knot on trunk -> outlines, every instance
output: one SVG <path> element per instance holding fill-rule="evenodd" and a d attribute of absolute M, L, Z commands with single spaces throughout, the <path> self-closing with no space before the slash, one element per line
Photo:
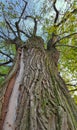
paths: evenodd
<path fill-rule="evenodd" d="M 44 50 L 44 40 L 39 36 L 36 36 L 29 38 L 26 43 L 26 47 L 29 48 L 41 48 L 39 49 Z"/>

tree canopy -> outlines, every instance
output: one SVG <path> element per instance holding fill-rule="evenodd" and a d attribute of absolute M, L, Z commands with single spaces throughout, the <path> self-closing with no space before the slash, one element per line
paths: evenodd
<path fill-rule="evenodd" d="M 57 45 L 55 42 L 55 45 L 60 52 L 60 56 L 59 63 L 58 67 L 61 74 L 65 80 L 68 88 L 69 88 L 69 90 L 76 101 L 77 103 L 77 97 L 76 93 L 77 87 L 77 80 L 76 82 L 77 76 L 77 19 L 77 1 L 75 0 L 49 0 L 33 0 L 35 1 L 29 0 L 20 0 L 22 1 L 16 0 L 2 0 L 4 1 L 0 1 L 0 82 L 2 83 L 4 80 L 8 72 L 14 61 L 15 53 L 16 55 L 16 50 L 17 46 L 19 46 L 16 42 L 17 38 L 18 39 L 22 40 L 24 46 L 26 40 L 31 37 L 36 35 L 37 36 L 42 36 L 43 40 L 44 38 L 44 44 L 46 50 L 47 46 L 47 43 L 52 36 L 52 32 L 53 33 L 59 37 Z"/>

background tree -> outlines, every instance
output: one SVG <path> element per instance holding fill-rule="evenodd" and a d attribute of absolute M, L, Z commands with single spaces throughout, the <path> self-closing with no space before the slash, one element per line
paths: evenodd
<path fill-rule="evenodd" d="M 32 0 L 27 1 L 23 0 L 21 2 L 17 1 L 11 1 L 13 2 L 8 1 L 0 2 L 1 12 L 0 17 L 1 15 L 0 26 L 0 42 L 1 40 L 0 46 L 1 50 L 0 51 L 1 56 L 0 71 L 0 77 L 1 75 L 0 81 L 5 83 L 1 85 L 0 94 L 0 101 L 1 99 L 0 108 L 1 117 L 0 122 L 0 129 L 6 130 L 10 130 L 14 129 L 19 130 L 52 130 L 50 129 L 57 130 L 77 130 L 77 115 L 76 117 L 77 110 L 76 106 L 71 98 L 68 90 L 66 85 L 64 81 L 59 74 L 58 69 L 59 68 L 60 72 L 65 78 L 66 75 L 66 82 L 69 87 L 73 86 L 76 87 L 76 81 L 70 81 L 71 77 L 73 77 L 73 80 L 76 80 L 76 52 L 77 54 L 76 39 L 77 35 L 76 28 L 77 3 L 75 0 L 69 1 L 52 0 L 52 1 L 43 0 L 42 2 L 37 0 L 31 1 Z M 59 51 L 60 53 L 59 67 L 58 68 Z M 12 66 L 8 75 L 6 74 L 9 70 L 10 66 Z M 68 71 L 67 75 L 62 71 Z M 76 89 L 72 91 L 72 95 Z M 59 4 L 60 1 L 63 4 Z M 5 82 L 4 79 L 5 78 Z M 76 96 L 75 97 L 76 100 Z"/>

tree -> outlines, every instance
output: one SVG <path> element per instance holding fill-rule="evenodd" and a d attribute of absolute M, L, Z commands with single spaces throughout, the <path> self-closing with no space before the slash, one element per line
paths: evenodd
<path fill-rule="evenodd" d="M 70 95 L 66 85 L 64 81 L 61 77 L 58 71 L 58 66 L 59 52 L 57 47 L 62 45 L 58 42 L 65 42 L 65 38 L 66 39 L 72 36 L 76 37 L 77 33 L 76 30 L 66 32 L 66 30 L 63 30 L 65 23 L 70 21 L 71 15 L 76 15 L 77 10 L 74 6 L 76 5 L 76 0 L 69 4 L 67 0 L 66 2 L 69 8 L 71 9 L 65 8 L 68 9 L 63 12 L 63 18 L 60 12 L 57 8 L 56 3 L 58 5 L 57 0 L 51 1 L 53 2 L 47 1 L 43 1 L 43 8 L 41 8 L 41 14 L 40 11 L 38 16 L 36 11 L 32 12 L 28 12 L 29 10 L 30 2 L 22 0 L 22 6 L 18 1 L 14 2 L 6 2 L 6 4 L 1 2 L 2 20 L 0 23 L 1 25 L 0 31 L 1 43 L 1 48 L 3 45 L 7 45 L 6 52 L 2 47 L 0 53 L 4 55 L 10 59 L 5 62 L 0 64 L 0 66 L 6 65 L 10 67 L 13 61 L 13 65 L 0 90 L 0 100 L 2 101 L 0 104 L 0 113 L 1 117 L 0 122 L 0 129 L 3 130 L 59 130 L 77 130 L 77 108 L 73 100 Z M 43 31 L 47 31 L 48 35 L 47 34 L 48 41 L 46 46 L 45 42 L 42 37 L 38 35 L 37 31 L 39 30 L 40 24 L 42 24 Z M 51 11 L 53 8 L 54 12 L 52 14 L 52 23 L 46 18 L 45 11 L 50 10 L 50 6 L 45 5 L 49 2 L 52 6 Z M 31 23 L 30 29 L 25 23 L 29 19 Z M 64 45 L 76 48 L 71 42 L 70 45 L 66 44 Z M 3 76 L 6 74 L 2 73 L 0 74 Z M 15 53 L 15 58 L 12 57 Z M 36 0 L 33 3 L 38 2 Z M 60 32 L 63 33 L 60 36 Z M 11 47 L 10 52 L 8 51 Z M 46 37 L 44 35 L 45 39 L 46 41 Z M 18 9 L 21 8 L 21 11 Z M 54 14 L 55 12 L 55 16 L 53 16 Z M 45 20 L 45 24 L 43 24 L 44 22 Z M 34 26 L 32 29 L 32 25 Z"/>

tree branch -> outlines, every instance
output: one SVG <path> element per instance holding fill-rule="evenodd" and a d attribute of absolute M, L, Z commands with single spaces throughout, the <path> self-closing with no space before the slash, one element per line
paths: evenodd
<path fill-rule="evenodd" d="M 4 39 L 5 41 L 5 37 L 1 35 L 0 34 L 0 38 Z"/>
<path fill-rule="evenodd" d="M 7 37 L 5 38 L 9 37 L 4 33 L 2 29 L 1 28 L 0 33 L 5 37 L 3 38 Z"/>
<path fill-rule="evenodd" d="M 12 62 L 10 59 L 9 61 L 2 63 L 0 63 L 0 67 L 1 66 L 8 64 Z"/>
<path fill-rule="evenodd" d="M 20 29 L 18 30 L 26 36 L 26 37 L 30 38 L 30 36 L 22 30 Z"/>
<path fill-rule="evenodd" d="M 34 20 L 34 27 L 33 34 L 35 37 L 37 30 L 37 19 L 35 17 L 31 16 L 28 16 L 28 14 L 25 18 L 25 19 L 30 18 Z"/>
<path fill-rule="evenodd" d="M 74 33 L 67 35 L 63 37 L 58 39 L 55 43 L 55 44 L 60 41 L 66 38 L 70 38 L 71 36 L 73 36 L 73 35 L 77 35 L 77 32 L 74 32 Z M 59 44 L 55 46 L 60 46 Z M 74 46 L 76 49 L 77 47 Z M 61 46 L 63 46 L 61 45 Z M 65 45 L 64 45 L 65 46 Z"/>
<path fill-rule="evenodd" d="M 23 15 L 27 5 L 27 2 L 23 0 L 25 3 L 25 5 L 20 16 L 18 22 L 17 20 L 18 25 Z"/>
<path fill-rule="evenodd" d="M 76 35 L 77 35 L 77 32 L 74 32 L 74 33 L 67 35 L 60 39 L 58 40 L 60 40 L 71 37 L 71 36 Z"/>
<path fill-rule="evenodd" d="M 59 16 L 59 12 L 56 7 L 56 1 L 58 0 L 54 0 L 53 5 L 53 7 L 55 11 L 56 15 L 54 21 L 54 23 L 58 23 L 57 22 Z"/>
<path fill-rule="evenodd" d="M 61 38 L 57 35 L 54 35 L 54 33 L 52 34 L 52 38 L 49 40 L 47 44 L 49 50 L 50 48 L 50 46 L 62 46 L 74 48 L 77 48 L 77 46 L 68 45 L 64 45 L 58 44 L 57 43 L 66 38 L 68 38 L 72 36 L 77 34 L 77 32 L 75 32 L 73 33 L 68 35 Z M 52 44 L 51 45 L 51 43 L 52 43 Z"/>
<path fill-rule="evenodd" d="M 10 29 L 13 33 L 15 37 L 17 37 L 15 32 L 8 21 L 7 21 L 5 17 L 5 21 L 7 25 L 8 25 Z"/>
<path fill-rule="evenodd" d="M 53 32 L 52 35 L 48 42 L 47 43 L 47 50 L 51 50 L 52 47 L 55 47 L 56 44 L 59 39 L 59 36 L 54 34 Z"/>
<path fill-rule="evenodd" d="M 77 46 L 65 45 L 64 45 L 59 44 L 55 46 L 62 46 L 74 48 L 77 48 Z"/>
<path fill-rule="evenodd" d="M 19 22 L 20 22 L 25 10 L 27 5 L 27 2 L 25 1 L 24 0 L 25 4 L 25 5 L 19 18 L 17 22 L 15 22 L 16 27 L 19 39 L 21 39 L 19 26 Z"/>
<path fill-rule="evenodd" d="M 4 74 L 0 73 L 0 76 L 6 76 L 6 74 Z"/>
<path fill-rule="evenodd" d="M 15 22 L 16 27 L 18 35 L 18 38 L 21 39 L 20 36 L 19 26 L 18 22 Z"/>
<path fill-rule="evenodd" d="M 37 30 L 37 21 L 35 17 L 34 19 L 34 23 L 35 23 L 34 27 L 33 34 L 35 37 Z"/>
<path fill-rule="evenodd" d="M 69 90 L 69 92 L 73 92 L 77 91 L 77 87 L 76 89 Z"/>
<path fill-rule="evenodd" d="M 11 58 L 8 54 L 6 54 L 0 50 L 0 53 L 8 57 L 9 59 L 10 57 L 10 61 L 13 62 L 12 56 Z"/>
<path fill-rule="evenodd" d="M 72 84 L 69 83 L 65 85 L 72 86 L 76 87 L 77 85 L 77 84 Z"/>
<path fill-rule="evenodd" d="M 3 10 L 2 8 L 2 10 L 3 16 L 5 21 L 7 25 L 10 29 L 16 38 L 16 33 L 15 32 L 8 21 L 6 19 L 5 14 Z"/>
<path fill-rule="evenodd" d="M 69 13 L 71 14 L 66 15 L 68 16 L 64 18 L 63 16 L 62 20 L 55 26 L 59 26 L 63 23 L 66 22 L 69 18 L 69 16 L 70 18 L 73 13 L 77 13 L 77 9 L 74 9 L 74 10 Z"/>

